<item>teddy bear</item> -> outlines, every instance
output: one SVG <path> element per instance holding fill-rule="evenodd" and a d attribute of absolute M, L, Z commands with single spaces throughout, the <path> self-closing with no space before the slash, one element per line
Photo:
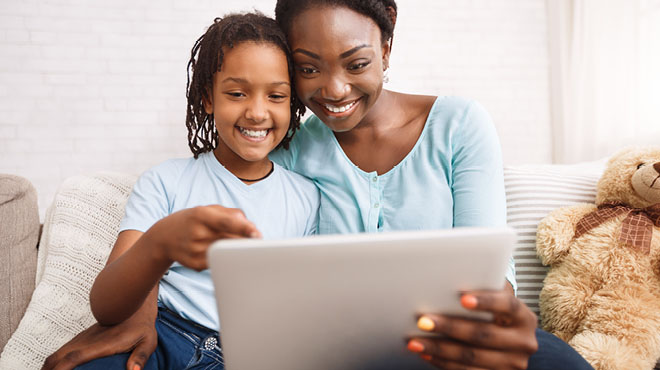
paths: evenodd
<path fill-rule="evenodd" d="M 660 356 L 660 147 L 645 147 L 624 149 L 609 160 L 597 186 L 595 204 L 583 204 L 560 208 L 552 212 L 540 222 L 537 232 L 537 252 L 543 264 L 550 267 L 540 294 L 541 326 L 570 344 L 597 370 L 652 369 Z"/>

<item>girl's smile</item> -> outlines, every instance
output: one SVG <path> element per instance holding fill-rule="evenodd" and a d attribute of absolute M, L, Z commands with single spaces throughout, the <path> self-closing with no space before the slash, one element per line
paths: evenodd
<path fill-rule="evenodd" d="M 208 114 L 213 114 L 218 136 L 218 145 L 214 152 L 217 159 L 222 165 L 239 178 L 260 178 L 273 167 L 267 156 L 282 140 L 288 131 L 291 115 L 291 89 L 287 59 L 283 51 L 271 44 L 259 42 L 242 42 L 231 48 L 223 48 L 224 56 L 220 71 L 216 72 L 213 77 L 212 101 L 205 102 L 205 108 Z"/>
<path fill-rule="evenodd" d="M 270 133 L 272 129 L 265 129 L 245 128 L 240 126 L 236 126 L 237 130 L 239 131 L 241 135 L 245 137 L 246 140 L 254 142 L 261 142 L 266 140 L 266 136 Z"/>

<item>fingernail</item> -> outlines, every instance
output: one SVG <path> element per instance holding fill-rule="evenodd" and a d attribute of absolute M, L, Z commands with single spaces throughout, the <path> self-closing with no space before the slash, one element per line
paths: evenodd
<path fill-rule="evenodd" d="M 139 364 L 135 364 L 133 367 L 133 370 L 141 370 L 141 368 Z"/>
<path fill-rule="evenodd" d="M 408 347 L 407 345 L 408 350 L 412 352 L 417 353 L 423 352 L 425 347 L 424 346 L 421 342 L 414 340 L 412 340 L 408 342 Z"/>
<path fill-rule="evenodd" d="M 461 303 L 465 308 L 470 309 L 474 309 L 476 308 L 478 304 L 478 300 L 477 299 L 474 295 L 466 294 L 461 297 Z"/>
<path fill-rule="evenodd" d="M 432 356 L 427 354 L 424 354 L 420 355 L 421 358 L 427 361 L 431 361 L 432 360 Z"/>
<path fill-rule="evenodd" d="M 432 331 L 435 329 L 435 325 L 434 321 L 429 318 L 425 316 L 422 316 L 418 319 L 417 324 L 418 328 L 424 331 Z"/>
<path fill-rule="evenodd" d="M 250 238 L 259 238 L 259 233 L 255 231 L 251 233 L 250 234 Z"/>

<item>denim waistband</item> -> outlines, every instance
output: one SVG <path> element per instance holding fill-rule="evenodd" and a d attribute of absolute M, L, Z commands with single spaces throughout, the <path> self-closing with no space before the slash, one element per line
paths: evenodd
<path fill-rule="evenodd" d="M 219 333 L 216 331 L 186 319 L 182 317 L 177 313 L 166 307 L 160 302 L 158 302 L 159 318 L 179 327 L 182 330 L 196 336 L 201 340 L 210 337 L 215 337 L 218 342 L 218 346 L 220 348 Z"/>

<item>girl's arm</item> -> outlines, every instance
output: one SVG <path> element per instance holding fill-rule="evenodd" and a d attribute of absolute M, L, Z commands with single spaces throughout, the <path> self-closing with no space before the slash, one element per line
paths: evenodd
<path fill-rule="evenodd" d="M 176 261 L 187 267 L 200 271 L 207 268 L 206 252 L 210 244 L 217 239 L 244 237 L 259 237 L 260 233 L 240 210 L 211 205 L 183 210 L 172 214 L 157 222 L 131 245 L 122 245 L 119 258 L 106 266 L 97 277 L 90 293 L 90 301 L 92 312 L 101 325 L 111 325 L 124 321 L 138 310 L 148 296 L 152 295 L 157 284 L 172 263 Z"/>
<path fill-rule="evenodd" d="M 169 267 L 170 263 L 161 256 L 157 256 L 157 243 L 146 234 L 134 230 L 123 231 L 115 246 L 120 248 L 112 250 L 118 257 L 107 265 L 97 277 L 90 293 L 90 301 L 92 312 L 100 325 L 113 325 L 124 321 L 140 308 L 148 297 L 155 303 L 157 283 Z M 125 239 L 137 237 L 132 243 L 118 243 L 126 232 L 131 234 Z M 156 306 L 154 303 L 154 315 Z"/>

